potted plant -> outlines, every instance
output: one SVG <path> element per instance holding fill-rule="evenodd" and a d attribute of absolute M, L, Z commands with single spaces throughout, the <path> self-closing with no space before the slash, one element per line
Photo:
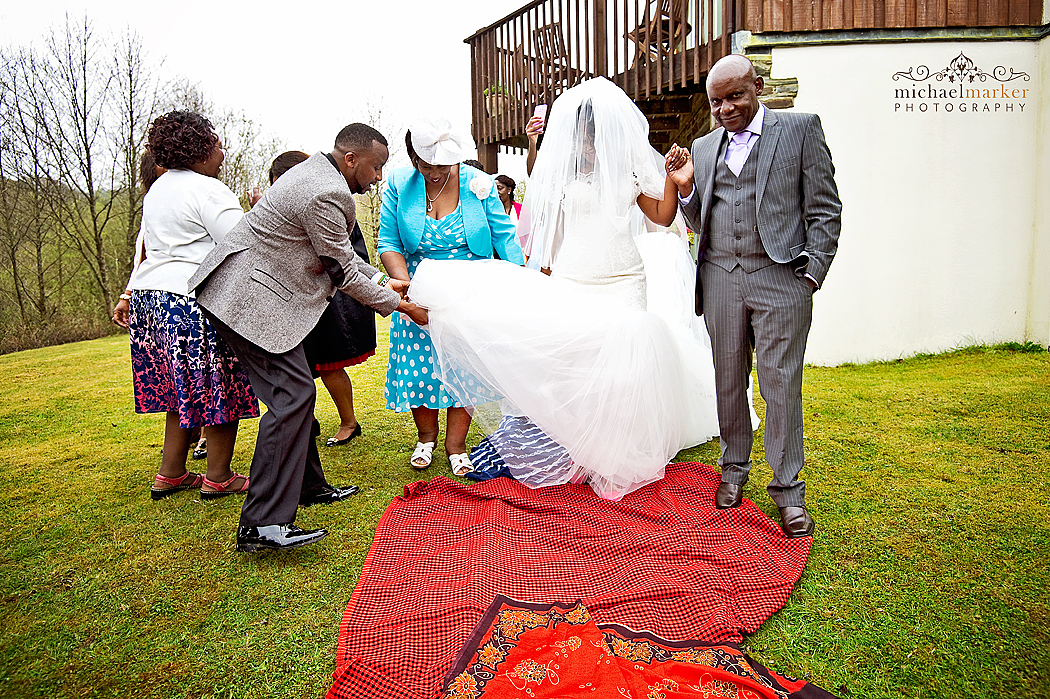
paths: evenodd
<path fill-rule="evenodd" d="M 485 99 L 486 111 L 488 117 L 497 117 L 502 114 L 505 110 L 509 110 L 510 102 L 510 91 L 505 85 L 497 83 L 484 89 L 483 94 Z"/>

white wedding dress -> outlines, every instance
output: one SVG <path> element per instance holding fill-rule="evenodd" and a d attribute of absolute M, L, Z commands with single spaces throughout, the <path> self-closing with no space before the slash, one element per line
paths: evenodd
<path fill-rule="evenodd" d="M 669 231 L 648 232 L 636 202 L 641 192 L 659 199 L 663 194 L 662 160 L 647 143 L 645 119 L 622 91 L 600 78 L 568 90 L 555 102 L 524 207 L 531 212 L 530 266 L 552 268 L 551 276 L 502 261 L 422 261 L 411 280 L 410 298 L 428 309 L 436 368 L 447 390 L 464 404 L 476 404 L 474 419 L 492 433 L 487 441 L 517 479 L 533 486 L 587 480 L 599 495 L 613 500 L 663 476 L 665 466 L 679 450 L 704 442 L 718 434 L 712 356 L 706 330 L 693 313 L 695 270 L 685 239 Z M 503 397 L 497 404 L 483 404 L 485 391 Z"/>
<path fill-rule="evenodd" d="M 565 450 L 567 459 L 545 446 L 522 450 L 529 438 L 504 437 L 499 444 L 510 446 L 501 454 L 514 476 L 530 485 L 549 485 L 586 478 L 598 494 L 611 500 L 663 477 L 664 467 L 679 450 L 705 442 L 718 434 L 710 343 L 699 319 L 692 314 L 695 271 L 685 240 L 667 231 L 632 236 L 628 226 L 615 227 L 592 203 L 592 194 L 582 182 L 566 192 L 569 225 L 557 272 L 550 276 L 503 261 L 425 261 L 415 270 L 410 297 L 430 310 L 430 331 L 441 378 L 448 390 L 464 403 L 476 403 L 480 386 L 501 396 L 499 415 L 525 417 Z M 475 417 L 490 430 L 500 421 L 490 406 L 479 405 Z M 502 421 L 504 429 L 523 422 Z M 576 249 L 583 264 L 575 265 Z"/>

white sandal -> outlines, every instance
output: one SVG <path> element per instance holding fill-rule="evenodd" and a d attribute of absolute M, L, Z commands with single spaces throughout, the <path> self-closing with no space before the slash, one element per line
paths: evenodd
<path fill-rule="evenodd" d="M 410 459 L 410 466 L 417 470 L 422 470 L 427 468 L 431 465 L 433 452 L 435 446 L 435 442 L 418 442 Z M 416 463 L 418 459 L 421 463 Z"/>
<path fill-rule="evenodd" d="M 449 454 L 449 460 L 453 474 L 457 476 L 463 476 L 473 471 L 474 467 L 465 452 L 460 454 Z"/>

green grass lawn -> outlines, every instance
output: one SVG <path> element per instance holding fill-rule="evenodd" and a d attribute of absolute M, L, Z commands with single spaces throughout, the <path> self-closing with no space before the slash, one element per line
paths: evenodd
<path fill-rule="evenodd" d="M 153 503 L 147 491 L 159 462 L 164 417 L 134 415 L 127 338 L 122 336 L 0 356 L 0 600 L 0 697 L 318 697 L 326 691 L 334 668 L 338 623 L 361 570 L 378 519 L 392 498 L 420 475 L 406 466 L 416 436 L 410 418 L 382 408 L 386 325 L 382 321 L 379 356 L 351 370 L 364 435 L 347 446 L 321 450 L 330 481 L 360 484 L 363 493 L 342 504 L 300 511 L 301 526 L 330 528 L 326 541 L 288 554 L 249 556 L 233 552 L 240 497 L 204 503 L 190 491 Z M 806 369 L 808 502 L 819 527 L 807 568 L 786 607 L 745 641 L 753 654 L 771 668 L 810 680 L 845 697 L 1050 697 L 1050 353 L 976 349 L 894 363 Z M 770 471 L 760 458 L 745 494 L 771 515 L 777 514 L 764 489 Z M 233 466 L 247 471 L 258 421 L 243 423 Z M 322 386 L 317 408 L 324 436 L 337 425 L 336 412 Z M 716 442 L 680 453 L 679 460 L 716 461 Z M 427 476 L 451 475 L 441 449 Z"/>

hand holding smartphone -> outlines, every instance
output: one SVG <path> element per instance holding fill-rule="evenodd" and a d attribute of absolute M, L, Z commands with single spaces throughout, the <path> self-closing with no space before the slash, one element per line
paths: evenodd
<path fill-rule="evenodd" d="M 540 104 L 535 107 L 533 115 L 533 119 L 539 118 L 538 130 L 539 134 L 543 132 L 545 120 L 548 108 L 547 104 Z"/>

